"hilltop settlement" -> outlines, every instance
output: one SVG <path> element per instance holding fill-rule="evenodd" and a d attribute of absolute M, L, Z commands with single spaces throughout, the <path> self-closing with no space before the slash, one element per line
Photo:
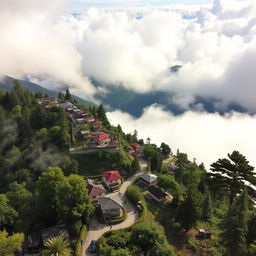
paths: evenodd
<path fill-rule="evenodd" d="M 24 255 L 29 256 L 39 255 L 74 255 L 78 256 L 95 254 L 102 256 L 188 256 L 192 255 L 205 256 L 256 256 L 256 213 L 254 205 L 256 197 L 254 168 L 240 152 L 234 151 L 213 163 L 208 171 L 202 163 L 198 164 L 195 159 L 191 161 L 186 153 L 172 151 L 169 145 L 164 142 L 159 145 L 152 143 L 150 138 L 140 139 L 136 130 L 132 133 L 124 133 L 121 126 L 111 126 L 103 105 L 82 105 L 73 99 L 68 89 L 64 92 L 60 92 L 57 98 L 23 90 L 18 81 L 14 81 L 14 89 L 10 92 L 0 91 L 0 256 Z M 87 237 L 95 237 L 89 243 Z"/>

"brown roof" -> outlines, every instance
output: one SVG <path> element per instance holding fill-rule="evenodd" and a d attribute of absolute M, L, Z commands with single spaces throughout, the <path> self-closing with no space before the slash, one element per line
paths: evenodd
<path fill-rule="evenodd" d="M 89 196 L 92 197 L 92 198 L 102 194 L 106 192 L 105 188 L 100 184 L 97 184 L 97 185 L 90 182 L 89 181 L 87 187 Z"/>

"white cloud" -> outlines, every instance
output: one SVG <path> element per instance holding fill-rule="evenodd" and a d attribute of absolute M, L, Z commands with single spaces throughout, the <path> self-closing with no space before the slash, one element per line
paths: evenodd
<path fill-rule="evenodd" d="M 83 14 L 77 17 L 66 15 L 61 16 L 63 4 L 71 3 L 71 0 L 42 1 L 34 0 L 15 1 L 11 0 L 2 0 L 0 4 L 0 29 L 1 33 L 0 50 L 1 61 L 0 73 L 16 76 L 28 75 L 35 78 L 43 78 L 47 81 L 57 81 L 53 87 L 63 83 L 73 87 L 73 91 L 78 91 L 84 96 L 90 97 L 97 91 L 90 84 L 89 78 L 93 77 L 104 84 L 123 85 L 127 88 L 139 92 L 158 90 L 175 93 L 174 101 L 186 109 L 197 95 L 205 97 L 215 97 L 220 98 L 222 106 L 232 103 L 238 103 L 255 113 L 256 107 L 252 95 L 256 93 L 256 88 L 252 81 L 255 77 L 252 65 L 255 51 L 256 31 L 256 5 L 253 1 L 215 0 L 213 6 L 201 6 L 167 5 L 163 7 L 123 8 L 92 8 L 85 10 Z M 169 67 L 177 64 L 183 65 L 178 74 L 169 73 Z"/>
<path fill-rule="evenodd" d="M 84 76 L 81 67 L 82 57 L 76 49 L 75 46 L 76 41 L 70 29 L 60 16 L 56 23 L 54 14 L 60 5 L 68 1 L 44 1 L 36 1 L 28 0 L 17 3 L 14 1 L 5 0 L 0 2 L 0 29 L 1 33 L 0 48 L 1 63 L 0 70 L 0 74 L 5 75 L 11 75 L 17 77 L 22 77 L 22 75 L 28 75 L 38 77 L 43 77 L 55 79 L 70 86 L 83 91 L 83 95 L 86 96 L 85 90 L 89 94 L 93 94 L 94 90 L 87 77 Z"/>
<path fill-rule="evenodd" d="M 189 111 L 179 116 L 175 116 L 164 110 L 161 106 L 151 105 L 149 108 L 145 109 L 143 115 L 137 119 L 126 113 L 120 111 L 108 112 L 108 119 L 115 125 L 120 124 L 124 131 L 133 133 L 135 129 L 138 131 L 139 137 L 145 139 L 150 137 L 152 143 L 156 143 L 159 147 L 162 142 L 169 144 L 175 154 L 178 147 L 181 152 L 187 153 L 190 159 L 196 158 L 198 163 L 204 162 L 207 168 L 217 159 L 225 157 L 234 150 L 238 150 L 247 157 L 251 164 L 255 166 L 255 152 L 254 152 L 256 136 L 255 132 L 256 128 L 256 116 L 250 116 L 234 112 L 223 116 L 216 113 L 212 114 L 201 112 L 195 112 Z"/>

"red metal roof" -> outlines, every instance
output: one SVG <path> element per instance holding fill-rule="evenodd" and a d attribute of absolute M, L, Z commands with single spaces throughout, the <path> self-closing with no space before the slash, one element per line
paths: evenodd
<path fill-rule="evenodd" d="M 86 117 L 88 118 L 84 118 L 84 119 L 86 122 L 93 121 L 96 119 L 93 117 Z"/>
<path fill-rule="evenodd" d="M 110 134 L 105 133 L 101 133 L 99 134 L 98 134 L 94 136 L 93 137 L 95 141 L 102 141 L 110 137 Z"/>
<path fill-rule="evenodd" d="M 135 142 L 134 142 L 130 144 L 132 147 L 137 148 L 141 147 L 141 145 Z"/>
<path fill-rule="evenodd" d="M 102 125 L 102 122 L 98 120 L 95 121 L 91 123 L 93 124 L 91 125 L 95 126 Z"/>
<path fill-rule="evenodd" d="M 109 182 L 111 182 L 122 178 L 122 177 L 119 172 L 120 171 L 112 170 L 110 171 L 105 172 L 101 175 Z"/>

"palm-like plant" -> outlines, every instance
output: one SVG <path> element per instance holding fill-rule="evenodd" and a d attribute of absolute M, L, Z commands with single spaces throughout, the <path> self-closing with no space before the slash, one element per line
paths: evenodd
<path fill-rule="evenodd" d="M 64 238 L 56 237 L 52 237 L 54 238 L 50 238 L 44 245 L 48 248 L 44 251 L 43 255 L 46 256 L 71 256 L 72 251 L 70 247 L 70 245 L 68 241 L 63 239 Z"/>

